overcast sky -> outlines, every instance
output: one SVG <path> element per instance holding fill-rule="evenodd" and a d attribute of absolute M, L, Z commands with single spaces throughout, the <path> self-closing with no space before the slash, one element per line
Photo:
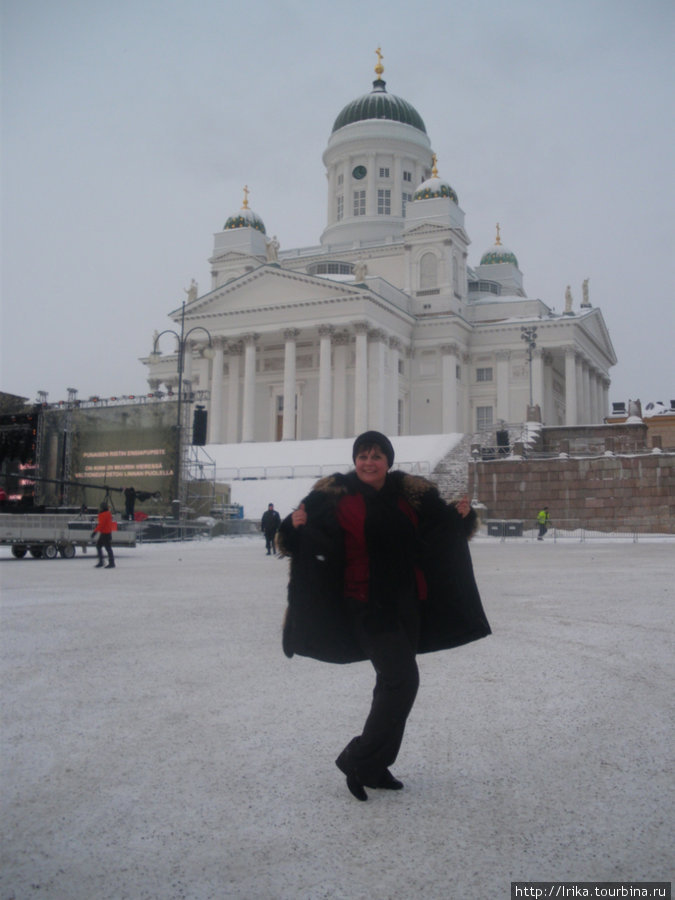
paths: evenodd
<path fill-rule="evenodd" d="M 590 302 L 602 311 L 620 363 L 611 371 L 610 400 L 675 398 L 673 370 L 674 304 L 673 62 L 675 7 L 671 0 L 493 0 L 366 3 L 361 0 L 246 0 L 2 0 L 2 389 L 33 399 L 42 388 L 53 402 L 66 397 L 66 387 L 77 387 L 80 397 L 146 392 L 146 370 L 137 359 L 150 351 L 153 331 L 172 326 L 166 315 L 180 304 L 192 277 L 207 292 L 214 234 L 241 205 L 243 185 L 250 186 L 249 202 L 284 248 L 316 245 L 326 222 L 326 186 L 322 156 L 336 116 L 345 104 L 371 89 L 378 45 L 382 48 L 388 90 L 412 103 L 425 121 L 441 174 L 457 191 L 471 241 L 469 264 L 476 265 L 501 224 L 502 242 L 517 254 L 527 293 L 562 311 L 567 283 L 578 307 L 583 279 L 590 278 Z"/>

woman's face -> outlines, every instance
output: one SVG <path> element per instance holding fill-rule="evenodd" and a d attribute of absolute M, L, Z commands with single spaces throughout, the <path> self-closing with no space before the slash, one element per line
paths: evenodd
<path fill-rule="evenodd" d="M 357 476 L 361 481 L 377 490 L 381 489 L 384 485 L 388 469 L 388 463 L 387 458 L 381 449 L 377 446 L 374 446 L 367 450 L 362 450 L 356 455 L 355 462 L 355 468 Z"/>

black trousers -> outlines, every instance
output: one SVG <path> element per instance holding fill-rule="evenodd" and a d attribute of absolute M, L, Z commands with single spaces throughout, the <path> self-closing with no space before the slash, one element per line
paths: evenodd
<path fill-rule="evenodd" d="M 99 561 L 99 562 L 103 562 L 103 549 L 105 549 L 110 563 L 114 562 L 114 558 L 112 546 L 112 534 L 108 533 L 101 533 L 98 538 L 96 545 Z"/>
<path fill-rule="evenodd" d="M 416 658 L 416 653 L 419 636 L 419 617 L 416 598 L 410 598 L 395 609 L 385 610 L 371 610 L 360 608 L 355 600 L 353 606 L 356 633 L 362 648 L 371 661 L 376 673 L 376 680 L 370 710 L 361 734 L 351 740 L 345 749 L 348 760 L 363 783 L 368 786 L 376 786 L 382 774 L 394 763 L 401 745 L 408 716 L 413 706 L 419 685 L 419 674 Z"/>

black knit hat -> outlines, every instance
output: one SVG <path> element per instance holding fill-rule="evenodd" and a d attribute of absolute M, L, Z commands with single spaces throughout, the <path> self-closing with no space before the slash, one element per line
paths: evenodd
<path fill-rule="evenodd" d="M 385 455 L 387 459 L 389 469 L 393 464 L 395 455 L 393 446 L 390 440 L 382 433 L 375 431 L 367 431 L 358 436 L 355 440 L 352 452 L 352 458 L 354 462 L 357 455 L 362 448 L 377 445 Z"/>

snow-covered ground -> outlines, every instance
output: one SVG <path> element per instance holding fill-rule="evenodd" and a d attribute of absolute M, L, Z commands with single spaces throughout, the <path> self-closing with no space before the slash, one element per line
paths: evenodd
<path fill-rule="evenodd" d="M 420 657 L 421 688 L 394 773 L 406 783 L 402 792 L 371 791 L 367 804 L 353 800 L 332 760 L 363 723 L 374 679 L 369 663 L 342 667 L 283 657 L 279 643 L 288 564 L 265 555 L 262 537 L 246 537 L 120 549 L 116 570 L 95 570 L 91 553 L 70 561 L 16 560 L 0 549 L 2 665 L 2 818 L 1 900 L 178 900 L 323 900 L 408 900 L 414 898 L 480 900 L 509 897 L 511 880 L 670 880 L 672 876 L 672 749 L 673 543 L 476 541 L 472 545 L 477 577 L 494 631 L 491 637 L 461 649 Z"/>

